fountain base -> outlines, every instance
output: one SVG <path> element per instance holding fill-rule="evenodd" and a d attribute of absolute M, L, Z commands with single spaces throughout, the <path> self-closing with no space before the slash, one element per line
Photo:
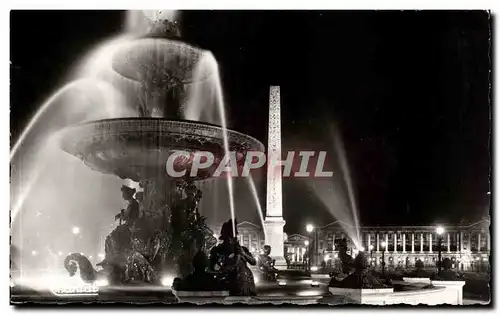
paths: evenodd
<path fill-rule="evenodd" d="M 267 245 L 270 245 L 272 249 L 271 256 L 272 259 L 275 260 L 274 267 L 279 270 L 287 269 L 287 265 L 286 261 L 284 257 L 284 235 L 283 228 L 286 222 L 284 221 L 282 217 L 266 217 L 264 224 L 265 233 L 267 237 Z"/>

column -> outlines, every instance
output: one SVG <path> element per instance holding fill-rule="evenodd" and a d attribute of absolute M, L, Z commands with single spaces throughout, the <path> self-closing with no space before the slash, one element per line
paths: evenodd
<path fill-rule="evenodd" d="M 384 250 L 386 252 L 388 252 L 388 233 L 386 233 L 385 238 L 386 246 Z"/>
<path fill-rule="evenodd" d="M 423 233 L 421 233 L 420 236 L 420 253 L 423 253 Z"/>
<path fill-rule="evenodd" d="M 368 233 L 367 240 L 367 246 L 366 250 L 369 251 L 370 251 L 371 239 L 371 233 Z"/>
<path fill-rule="evenodd" d="M 251 239 L 252 241 L 251 234 L 253 233 L 249 232 L 248 235 L 248 247 L 247 247 L 251 252 L 252 250 L 252 246 Z"/>
<path fill-rule="evenodd" d="M 447 236 L 447 252 L 450 253 L 450 233 L 448 233 Z"/>
<path fill-rule="evenodd" d="M 469 245 L 467 249 L 470 251 L 472 251 L 472 233 L 469 232 L 468 235 L 469 233 Z"/>
<path fill-rule="evenodd" d="M 460 239 L 459 244 L 460 248 L 459 251 L 462 252 L 463 252 L 463 241 L 464 237 L 463 235 L 463 231 L 460 231 L 459 237 Z"/>
<path fill-rule="evenodd" d="M 411 252 L 414 253 L 415 253 L 414 246 L 414 233 L 412 233 L 411 236 Z"/>
<path fill-rule="evenodd" d="M 460 245 L 459 233 L 456 233 L 456 252 L 459 252 L 459 243 Z"/>
<path fill-rule="evenodd" d="M 380 252 L 379 247 L 380 240 L 379 239 L 379 234 L 377 231 L 376 238 L 376 250 L 378 254 Z"/>
<path fill-rule="evenodd" d="M 256 251 L 259 252 L 260 252 L 260 236 L 261 232 L 259 230 L 257 233 L 257 240 L 256 238 L 257 242 L 256 241 L 257 245 Z"/>
<path fill-rule="evenodd" d="M 488 232 L 486 232 L 487 236 L 487 251 L 490 252 L 491 250 L 491 244 L 490 233 Z"/>
<path fill-rule="evenodd" d="M 478 232 L 478 252 L 482 251 L 481 250 L 481 232 Z"/>
<path fill-rule="evenodd" d="M 393 238 L 394 248 L 393 252 L 396 253 L 397 253 L 397 233 L 394 233 Z"/>
<path fill-rule="evenodd" d="M 403 233 L 402 238 L 403 253 L 406 253 L 406 235 L 407 234 Z"/>
<path fill-rule="evenodd" d="M 432 233 L 429 233 L 429 253 L 430 253 L 434 252 L 432 250 L 432 244 L 433 246 L 432 241 Z"/>

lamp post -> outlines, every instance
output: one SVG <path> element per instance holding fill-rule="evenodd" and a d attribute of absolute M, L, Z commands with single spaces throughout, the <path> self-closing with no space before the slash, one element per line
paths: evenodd
<path fill-rule="evenodd" d="M 385 269 L 385 249 L 387 245 L 387 244 L 385 241 L 381 243 L 382 247 L 382 264 L 381 262 L 382 268 L 382 276 L 384 279 Z"/>
<path fill-rule="evenodd" d="M 308 267 L 310 259 L 310 255 L 309 246 L 310 243 L 309 240 L 306 240 L 304 243 L 305 247 L 306 245 L 307 251 L 306 263 L 305 266 L 306 270 L 310 269 Z"/>
<path fill-rule="evenodd" d="M 442 240 L 442 236 L 444 232 L 444 228 L 442 226 L 439 226 L 436 228 L 436 232 L 438 236 L 438 258 L 437 267 L 439 273 L 441 270 L 441 254 Z M 432 244 L 431 245 L 432 247 Z"/>
<path fill-rule="evenodd" d="M 372 260 L 374 246 L 373 245 L 369 245 L 370 255 L 370 266 L 372 266 L 373 262 L 373 258 Z"/>
<path fill-rule="evenodd" d="M 312 245 L 311 233 L 313 232 L 314 228 L 315 227 L 311 224 L 307 224 L 306 226 L 306 230 L 308 233 L 309 242 L 308 240 L 309 245 Z M 312 251 L 310 247 L 308 247 L 308 266 L 310 271 L 313 255 Z"/>

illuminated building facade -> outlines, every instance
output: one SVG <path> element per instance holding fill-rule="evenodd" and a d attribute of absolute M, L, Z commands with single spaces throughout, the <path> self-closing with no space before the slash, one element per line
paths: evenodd
<path fill-rule="evenodd" d="M 418 259 L 422 260 L 426 268 L 435 267 L 438 256 L 438 243 L 441 236 L 441 251 L 442 259 L 451 258 L 454 267 L 461 270 L 486 271 L 489 266 L 489 260 L 491 249 L 490 220 L 482 220 L 475 223 L 466 225 L 443 225 L 444 231 L 439 237 L 436 231 L 437 226 L 366 226 L 360 227 L 360 242 L 363 249 L 370 253 L 370 257 L 374 266 L 380 266 L 383 250 L 387 268 L 412 268 Z M 310 238 L 299 234 L 291 234 L 285 242 L 285 251 L 291 264 L 302 264 L 307 254 L 307 248 L 311 247 L 312 264 L 327 267 L 331 266 L 336 258 L 338 253 L 335 248 L 335 240 L 345 237 L 348 241 L 349 253 L 356 254 L 357 250 L 345 232 L 348 227 L 346 223 L 340 221 L 336 221 L 321 227 L 316 227 Z M 243 222 L 238 225 L 240 243 L 257 253 L 264 244 L 264 236 L 262 228 L 255 224 L 248 222 Z M 386 241 L 387 247 L 383 248 L 382 243 Z M 310 241 L 310 245 L 306 247 L 306 241 Z"/>

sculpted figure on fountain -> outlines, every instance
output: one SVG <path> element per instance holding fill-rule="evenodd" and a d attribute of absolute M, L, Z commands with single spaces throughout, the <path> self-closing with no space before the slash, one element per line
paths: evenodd
<path fill-rule="evenodd" d="M 173 288 L 174 290 L 197 291 L 217 291 L 225 289 L 222 281 L 218 277 L 214 277 L 213 273 L 207 271 L 208 263 L 208 258 L 204 251 L 199 251 L 194 257 L 192 263 L 194 271 L 185 278 L 183 279 L 178 278 L 174 280 Z"/>
<path fill-rule="evenodd" d="M 142 206 L 134 197 L 135 189 L 126 186 L 122 186 L 122 196 L 128 203 L 127 209 L 123 209 L 115 218 L 120 220 L 120 224 L 107 236 L 105 243 L 105 259 L 97 265 L 104 268 L 103 273 L 113 278 L 115 283 L 159 283 L 158 275 L 167 266 L 174 266 L 173 272 L 181 276 L 186 276 L 192 271 L 191 260 L 198 251 L 206 251 L 216 243 L 213 233 L 207 226 L 205 219 L 199 214 L 198 205 L 202 195 L 200 190 L 191 182 L 179 181 L 168 186 L 171 190 L 167 198 L 162 194 L 157 194 L 158 190 L 146 186 L 143 193 Z M 73 255 L 65 265 L 70 275 L 76 274 L 75 268 L 80 268 L 80 274 L 90 281 L 95 280 L 95 271 L 87 258 L 81 255 L 77 257 Z M 149 207 L 158 205 L 155 195 L 166 203 L 156 209 Z M 144 210 L 143 215 L 139 215 L 141 206 Z M 152 187 L 159 188 L 158 184 Z"/>
<path fill-rule="evenodd" d="M 344 276 L 349 275 L 354 267 L 354 261 L 352 257 L 352 256 L 347 253 L 348 249 L 347 241 L 344 237 L 343 239 L 339 239 L 335 241 L 337 247 L 339 260 L 340 260 L 340 270 L 338 270 L 338 272 L 340 276 Z"/>
<path fill-rule="evenodd" d="M 211 249 L 210 256 L 209 270 L 214 271 L 229 290 L 231 295 L 244 296 L 252 296 L 256 295 L 255 282 L 251 271 L 247 264 L 256 265 L 256 260 L 247 248 L 240 245 L 233 231 L 237 233 L 236 222 L 230 219 L 222 225 L 220 236 L 222 243 Z"/>
<path fill-rule="evenodd" d="M 263 274 L 264 278 L 268 281 L 272 281 L 276 280 L 276 279 L 275 275 L 278 270 L 274 267 L 275 261 L 275 260 L 271 258 L 270 253 L 271 255 L 271 246 L 267 245 L 265 245 L 263 250 L 263 254 L 259 255 L 258 264 L 259 272 L 260 270 Z"/>
<path fill-rule="evenodd" d="M 115 220 L 120 220 L 120 226 L 123 220 L 128 225 L 133 225 L 139 216 L 139 205 L 138 201 L 134 197 L 135 192 L 136 194 L 136 189 L 123 185 L 122 184 L 121 190 L 123 199 L 128 202 L 127 208 L 122 210 L 115 216 Z"/>

